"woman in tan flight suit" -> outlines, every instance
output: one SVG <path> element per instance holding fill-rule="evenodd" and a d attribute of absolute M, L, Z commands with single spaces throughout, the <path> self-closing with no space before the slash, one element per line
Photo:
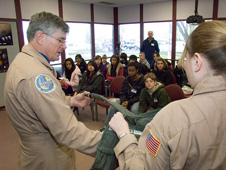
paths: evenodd
<path fill-rule="evenodd" d="M 201 24 L 192 32 L 187 41 L 183 54 L 182 59 L 185 63 L 185 67 L 189 82 L 194 91 L 193 95 L 189 98 L 173 102 L 169 104 L 156 114 L 153 120 L 148 124 L 138 142 L 133 134 L 129 134 L 128 124 L 124 120 L 122 114 L 118 112 L 111 120 L 109 125 L 116 133 L 120 139 L 119 143 L 114 150 L 119 162 L 120 169 L 124 170 L 128 169 L 133 170 L 165 170 L 174 169 L 199 170 L 216 169 L 221 170 L 226 169 L 226 109 L 225 105 L 226 101 L 226 23 L 218 21 L 210 21 Z"/>

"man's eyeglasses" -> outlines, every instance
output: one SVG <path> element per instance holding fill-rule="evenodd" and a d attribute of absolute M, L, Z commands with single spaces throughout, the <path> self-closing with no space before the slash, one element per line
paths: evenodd
<path fill-rule="evenodd" d="M 44 34 L 59 41 L 59 43 L 64 44 L 66 43 L 66 40 L 54 37 L 50 35 L 46 34 Z"/>

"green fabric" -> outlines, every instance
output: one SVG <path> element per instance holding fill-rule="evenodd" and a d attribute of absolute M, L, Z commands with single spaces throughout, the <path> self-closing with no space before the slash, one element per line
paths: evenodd
<path fill-rule="evenodd" d="M 98 145 L 97 150 L 97 154 L 95 158 L 95 160 L 90 170 L 114 170 L 119 166 L 117 158 L 115 156 L 114 152 L 114 148 L 117 144 L 119 140 L 117 136 L 114 131 L 107 127 L 104 131 L 101 140 Z M 144 129 L 147 123 L 149 123 L 160 109 L 151 111 L 151 112 L 144 113 L 140 115 L 136 115 L 131 112 L 120 105 L 119 104 L 107 99 L 102 96 L 92 93 L 91 92 L 90 97 L 107 102 L 119 110 L 123 115 L 125 119 L 128 123 L 131 130 L 137 130 L 142 132 Z M 139 135 L 135 135 L 138 140 L 140 137 Z"/>
<path fill-rule="evenodd" d="M 95 159 L 95 160 L 90 170 L 114 170 L 119 166 L 117 158 L 115 156 L 113 148 L 117 145 L 118 141 L 119 141 L 117 136 L 113 131 L 108 128 L 107 128 L 104 132 L 101 140 L 98 145 L 97 149 L 97 153 Z"/>

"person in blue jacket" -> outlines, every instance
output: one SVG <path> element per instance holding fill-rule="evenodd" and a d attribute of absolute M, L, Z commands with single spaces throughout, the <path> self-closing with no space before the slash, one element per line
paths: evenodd
<path fill-rule="evenodd" d="M 144 52 L 147 60 L 148 61 L 150 65 L 152 65 L 154 61 L 153 56 L 154 53 L 157 52 L 159 53 L 160 51 L 158 44 L 158 43 L 153 37 L 153 31 L 149 31 L 148 34 L 148 38 L 144 40 L 140 49 L 140 52 Z"/>

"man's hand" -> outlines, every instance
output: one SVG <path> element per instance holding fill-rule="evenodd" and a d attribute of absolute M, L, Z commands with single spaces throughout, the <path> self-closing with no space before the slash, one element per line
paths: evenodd
<path fill-rule="evenodd" d="M 124 101 L 122 104 L 123 107 L 127 109 L 128 105 L 128 101 Z"/>
<path fill-rule="evenodd" d="M 71 97 L 70 104 L 71 107 L 76 107 L 74 106 L 79 107 L 84 107 L 88 105 L 92 102 L 93 99 L 89 98 L 90 97 L 84 96 L 90 94 L 90 92 L 85 91 L 82 93 L 78 93 L 80 94 L 74 95 L 75 96 Z"/>
<path fill-rule="evenodd" d="M 61 84 L 64 84 L 66 82 L 65 79 L 60 79 L 62 80 L 59 80 Z"/>

